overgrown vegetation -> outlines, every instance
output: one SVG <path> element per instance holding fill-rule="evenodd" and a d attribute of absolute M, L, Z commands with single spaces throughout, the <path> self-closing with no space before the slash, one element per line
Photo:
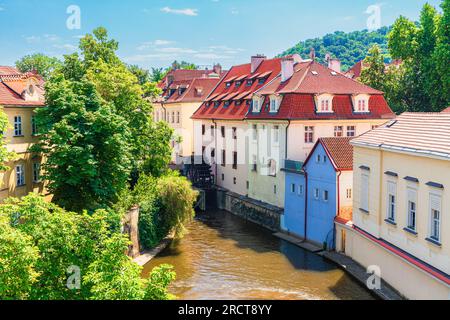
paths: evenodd
<path fill-rule="evenodd" d="M 190 182 L 185 178 L 173 172 L 167 175 L 157 178 L 147 175 L 142 174 L 134 190 L 122 195 L 123 200 L 117 205 L 117 210 L 124 212 L 132 205 L 136 204 L 140 206 L 139 227 L 140 244 L 145 249 L 152 249 L 162 241 L 168 234 L 173 232 L 176 238 L 183 237 L 185 230 L 183 226 L 193 218 L 195 213 L 193 207 L 198 197 L 198 193 L 192 189 Z"/>
<path fill-rule="evenodd" d="M 40 196 L 30 194 L 21 200 L 11 199 L 0 208 L 0 299 L 73 300 L 132 300 L 153 299 L 162 300 L 171 298 L 166 289 L 175 276 L 171 266 L 164 266 L 154 269 L 149 279 L 141 279 L 141 268 L 125 255 L 129 240 L 123 235 L 112 230 L 107 218 L 108 212 L 99 209 L 91 215 L 85 212 L 81 214 L 67 211 L 54 204 L 45 202 Z"/>

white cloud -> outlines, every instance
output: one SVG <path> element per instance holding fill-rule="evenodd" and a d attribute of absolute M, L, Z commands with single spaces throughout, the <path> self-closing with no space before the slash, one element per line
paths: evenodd
<path fill-rule="evenodd" d="M 167 13 L 180 15 L 193 16 L 198 16 L 198 9 L 193 9 L 189 8 L 183 9 L 174 9 L 169 7 L 165 7 L 161 9 L 162 12 Z"/>
<path fill-rule="evenodd" d="M 230 59 L 233 57 L 224 55 L 213 53 L 198 53 L 194 55 L 195 58 L 211 60 L 224 59 Z"/>
<path fill-rule="evenodd" d="M 62 50 L 71 51 L 75 51 L 77 50 L 77 46 L 70 44 L 56 44 L 52 46 L 54 47 L 54 48 Z"/>
<path fill-rule="evenodd" d="M 175 43 L 174 41 L 166 40 L 156 40 L 154 41 L 144 42 L 140 44 L 137 48 L 137 50 L 141 51 L 149 49 L 154 49 L 152 48 L 158 47 L 170 45 Z"/>

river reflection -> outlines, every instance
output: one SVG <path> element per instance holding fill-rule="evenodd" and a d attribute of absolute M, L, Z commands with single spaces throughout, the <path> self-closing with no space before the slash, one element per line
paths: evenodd
<path fill-rule="evenodd" d="M 372 299 L 371 295 L 362 287 L 335 266 L 321 257 L 274 237 L 265 229 L 223 211 L 212 211 L 208 213 L 198 214 L 195 220 L 188 227 L 189 233 L 182 240 L 174 242 L 158 257 L 144 267 L 144 277 L 157 265 L 167 263 L 174 266 L 177 274 L 177 279 L 172 285 L 170 291 L 180 299 L 200 300 L 205 299 L 225 300 L 234 299 L 300 299 L 304 300 L 317 299 Z"/>

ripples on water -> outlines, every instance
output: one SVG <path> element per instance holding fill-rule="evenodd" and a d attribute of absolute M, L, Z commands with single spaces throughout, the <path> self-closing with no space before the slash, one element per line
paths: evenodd
<path fill-rule="evenodd" d="M 270 232 L 263 228 L 222 211 L 214 211 L 207 213 L 198 214 L 196 219 L 188 227 L 189 233 L 182 240 L 173 242 L 162 254 L 144 267 L 144 277 L 157 265 L 165 263 L 173 265 L 177 274 L 177 279 L 172 285 L 170 291 L 180 299 L 200 300 L 205 299 L 221 300 L 238 299 L 310 300 L 323 299 L 372 299 L 371 295 L 334 265 L 318 256 L 272 236 Z"/>

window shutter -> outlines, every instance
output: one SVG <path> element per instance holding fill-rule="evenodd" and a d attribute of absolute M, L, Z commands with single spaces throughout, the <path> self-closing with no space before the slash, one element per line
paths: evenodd
<path fill-rule="evenodd" d="M 369 211 L 369 176 L 365 174 L 362 174 L 361 177 L 361 209 L 363 209 L 367 211 Z"/>
<path fill-rule="evenodd" d="M 430 204 L 431 210 L 435 210 L 441 212 L 441 197 L 437 195 L 431 194 L 430 197 Z"/>

